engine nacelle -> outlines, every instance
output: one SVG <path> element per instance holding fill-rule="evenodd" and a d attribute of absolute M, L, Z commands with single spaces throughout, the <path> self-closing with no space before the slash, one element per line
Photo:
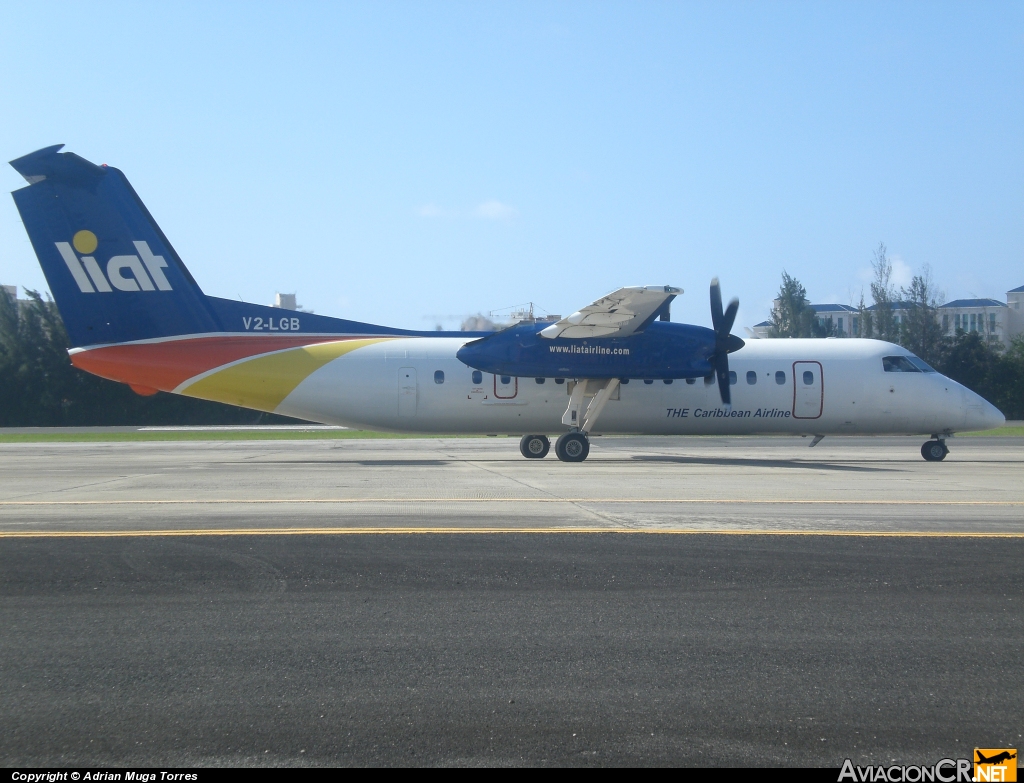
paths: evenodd
<path fill-rule="evenodd" d="M 557 377 L 597 379 L 614 378 L 674 379 L 704 377 L 714 372 L 710 359 L 715 350 L 715 333 L 707 328 L 688 324 L 654 321 L 642 332 L 619 338 L 548 339 L 539 334 L 548 324 L 523 323 L 486 337 L 469 342 L 458 351 L 457 357 L 469 367 L 493 374 L 521 377 Z"/>

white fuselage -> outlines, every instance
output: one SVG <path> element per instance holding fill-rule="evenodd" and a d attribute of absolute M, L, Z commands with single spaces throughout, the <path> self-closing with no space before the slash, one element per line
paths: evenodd
<path fill-rule="evenodd" d="M 735 374 L 731 411 L 722 405 L 716 384 L 699 378 L 693 382 L 629 379 L 603 410 L 594 432 L 662 434 L 942 434 L 999 427 L 1005 419 L 996 408 L 970 390 L 938 373 L 883 371 L 882 357 L 909 353 L 898 345 L 867 339 L 749 340 L 744 348 L 730 355 L 730 368 Z M 320 422 L 391 431 L 443 433 L 556 433 L 566 430 L 560 419 L 566 410 L 573 378 L 557 384 L 556 379 L 508 378 L 475 372 L 455 357 L 466 338 L 423 338 L 391 339 L 341 356 L 311 374 L 276 408 L 279 413 Z"/>

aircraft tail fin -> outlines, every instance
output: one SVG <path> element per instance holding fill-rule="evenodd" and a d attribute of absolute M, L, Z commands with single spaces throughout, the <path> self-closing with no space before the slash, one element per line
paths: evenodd
<path fill-rule="evenodd" d="M 122 172 L 106 165 L 98 166 L 74 154 L 58 152 L 64 145 L 53 145 L 10 162 L 30 185 L 14 192 L 13 196 L 74 348 L 181 335 L 223 331 L 218 315 Z"/>

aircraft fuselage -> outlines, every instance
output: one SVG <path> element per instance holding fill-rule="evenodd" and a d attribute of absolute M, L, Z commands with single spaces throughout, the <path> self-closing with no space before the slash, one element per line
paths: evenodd
<path fill-rule="evenodd" d="M 990 428 L 1002 423 L 1002 415 L 989 403 L 961 385 L 935 372 L 884 372 L 882 357 L 908 355 L 900 346 L 873 340 L 754 340 L 730 357 L 734 378 L 731 409 L 723 406 L 713 378 L 666 381 L 648 378 L 629 378 L 606 407 L 595 432 L 661 434 L 939 434 Z M 393 338 L 360 347 L 332 360 L 310 374 L 274 408 L 274 412 L 326 423 L 405 432 L 495 433 L 560 432 L 573 379 L 504 376 L 472 370 L 455 356 L 467 341 L 461 338 Z M 177 390 L 190 395 L 190 383 Z"/>

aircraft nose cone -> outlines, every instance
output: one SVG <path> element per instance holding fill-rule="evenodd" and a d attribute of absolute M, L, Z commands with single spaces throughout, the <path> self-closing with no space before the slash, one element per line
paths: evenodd
<path fill-rule="evenodd" d="M 966 431 L 977 431 L 993 429 L 1001 427 L 1005 424 L 1005 417 L 1000 410 L 980 396 L 969 392 L 967 400 L 967 411 L 965 425 Z"/>
<path fill-rule="evenodd" d="M 469 364 L 479 356 L 480 351 L 478 346 L 477 346 L 472 342 L 461 347 L 456 353 L 456 357 L 464 363 Z"/>

